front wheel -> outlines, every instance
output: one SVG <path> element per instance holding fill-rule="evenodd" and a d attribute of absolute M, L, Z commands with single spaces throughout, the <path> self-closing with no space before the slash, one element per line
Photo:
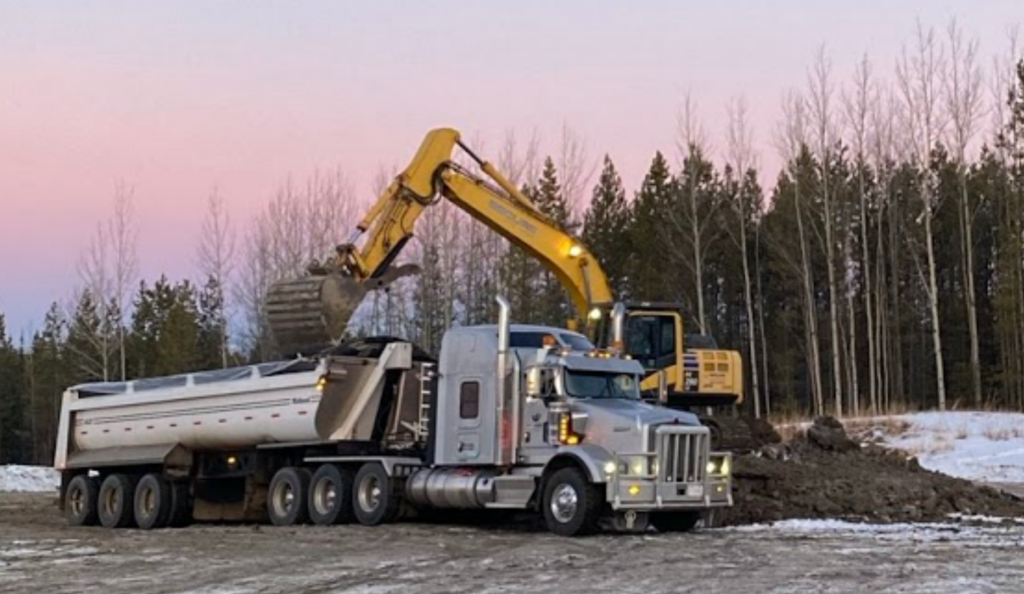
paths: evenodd
<path fill-rule="evenodd" d="M 547 526 L 552 533 L 562 536 L 579 536 L 597 532 L 599 519 L 604 501 L 599 487 L 590 482 L 581 470 L 574 467 L 567 467 L 554 472 L 546 482 L 543 497 L 543 511 Z"/>

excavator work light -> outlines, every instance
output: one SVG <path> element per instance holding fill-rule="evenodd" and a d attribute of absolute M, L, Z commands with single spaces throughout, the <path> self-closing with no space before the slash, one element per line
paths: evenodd
<path fill-rule="evenodd" d="M 568 255 L 573 258 L 579 257 L 582 253 L 582 249 L 579 245 L 575 244 L 569 248 Z"/>

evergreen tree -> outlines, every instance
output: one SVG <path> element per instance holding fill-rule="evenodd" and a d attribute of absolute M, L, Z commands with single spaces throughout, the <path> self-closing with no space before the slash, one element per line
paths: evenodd
<path fill-rule="evenodd" d="M 598 260 L 618 298 L 625 299 L 626 285 L 629 278 L 628 272 L 630 245 L 629 229 L 630 225 L 630 213 L 621 179 L 610 157 L 606 155 L 604 159 L 604 165 L 597 185 L 594 189 L 591 203 L 584 215 L 582 238 L 584 242 Z"/>
<path fill-rule="evenodd" d="M 32 403 L 31 418 L 33 418 L 35 462 L 44 464 L 52 462 L 63 391 L 70 385 L 65 358 L 65 323 L 60 314 L 57 304 L 53 303 L 45 315 L 43 329 L 34 336 L 32 343 Z"/>
<path fill-rule="evenodd" d="M 0 311 L 0 464 L 26 462 L 30 453 L 29 438 L 26 415 L 25 381 L 24 377 L 25 363 L 24 354 L 15 348 L 8 334 L 4 315 Z"/>
<path fill-rule="evenodd" d="M 565 326 L 568 320 L 575 317 L 567 290 L 558 278 L 548 267 L 541 265 L 538 281 L 538 309 L 536 321 L 542 324 L 557 326 Z M 539 210 L 553 221 L 558 228 L 567 229 L 571 227 L 568 214 L 569 208 L 559 182 L 556 168 L 551 158 L 546 157 L 534 199 Z M 580 317 L 585 316 L 587 312 L 574 312 Z"/>
<path fill-rule="evenodd" d="M 655 156 L 632 206 L 631 223 L 628 235 L 631 247 L 629 263 L 630 276 L 627 289 L 633 299 L 662 301 L 673 300 L 666 278 L 667 269 L 662 264 L 667 250 L 673 249 L 663 243 L 661 230 L 665 224 L 665 219 L 674 189 L 674 184 L 667 161 L 659 150 Z"/>

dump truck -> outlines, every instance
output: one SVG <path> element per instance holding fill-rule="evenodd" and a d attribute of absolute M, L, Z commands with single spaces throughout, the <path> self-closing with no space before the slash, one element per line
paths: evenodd
<path fill-rule="evenodd" d="M 551 532 L 568 537 L 600 530 L 692 530 L 707 511 L 732 504 L 731 453 L 711 451 L 709 430 L 692 414 L 642 400 L 639 386 L 645 369 L 637 361 L 595 346 L 583 335 L 563 328 L 511 324 L 508 301 L 499 296 L 497 324 L 450 328 L 444 335 L 437 359 L 403 339 L 370 339 L 342 344 L 314 355 L 241 367 L 111 383 L 87 383 L 68 388 L 63 397 L 54 467 L 61 472 L 60 503 L 69 524 L 152 529 L 204 521 L 256 521 L 277 525 L 357 523 L 374 527 L 437 510 L 519 510 L 542 515 Z"/>

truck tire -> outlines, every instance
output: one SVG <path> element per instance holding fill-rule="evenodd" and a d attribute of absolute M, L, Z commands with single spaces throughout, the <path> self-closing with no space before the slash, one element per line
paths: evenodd
<path fill-rule="evenodd" d="M 310 519 L 316 525 L 331 525 L 351 522 L 353 515 L 352 497 L 353 491 L 354 475 L 351 470 L 332 464 L 322 464 L 313 475 L 310 483 L 308 507 Z"/>
<path fill-rule="evenodd" d="M 141 529 L 147 530 L 167 527 L 173 510 L 173 498 L 169 482 L 159 474 L 150 473 L 143 476 L 136 486 L 134 500 L 134 513 L 137 525 Z"/>
<path fill-rule="evenodd" d="M 294 467 L 285 467 L 277 471 L 271 481 L 268 491 L 267 511 L 272 524 L 279 526 L 288 526 L 302 524 L 308 522 L 308 494 L 311 475 L 309 469 Z"/>
<path fill-rule="evenodd" d="M 658 531 L 663 533 L 678 532 L 687 532 L 695 528 L 702 517 L 701 511 L 682 511 L 680 512 L 659 512 L 651 515 L 651 522 Z"/>
<path fill-rule="evenodd" d="M 361 466 L 354 479 L 352 499 L 354 515 L 360 524 L 371 526 L 391 522 L 397 519 L 401 504 L 402 494 L 396 487 L 395 481 L 387 473 L 381 463 L 371 462 Z"/>
<path fill-rule="evenodd" d="M 65 498 L 65 514 L 68 524 L 72 526 L 95 526 L 98 522 L 98 502 L 100 485 L 98 480 L 85 474 L 79 474 L 72 479 L 67 486 Z"/>
<path fill-rule="evenodd" d="M 119 473 L 110 475 L 102 482 L 98 495 L 98 514 L 100 522 L 106 528 L 121 528 L 130 527 L 135 524 L 134 507 L 134 498 L 137 481 L 137 477 Z"/>
<path fill-rule="evenodd" d="M 192 510 L 190 498 L 190 486 L 188 482 L 179 480 L 170 482 L 171 492 L 171 513 L 168 526 L 177 528 L 187 526 L 190 522 L 192 518 Z"/>
<path fill-rule="evenodd" d="M 579 536 L 592 534 L 598 530 L 598 523 L 604 502 L 600 489 L 588 480 L 581 470 L 575 467 L 565 467 L 553 472 L 545 482 L 542 501 L 543 512 L 548 529 L 553 533 L 562 536 Z"/>

